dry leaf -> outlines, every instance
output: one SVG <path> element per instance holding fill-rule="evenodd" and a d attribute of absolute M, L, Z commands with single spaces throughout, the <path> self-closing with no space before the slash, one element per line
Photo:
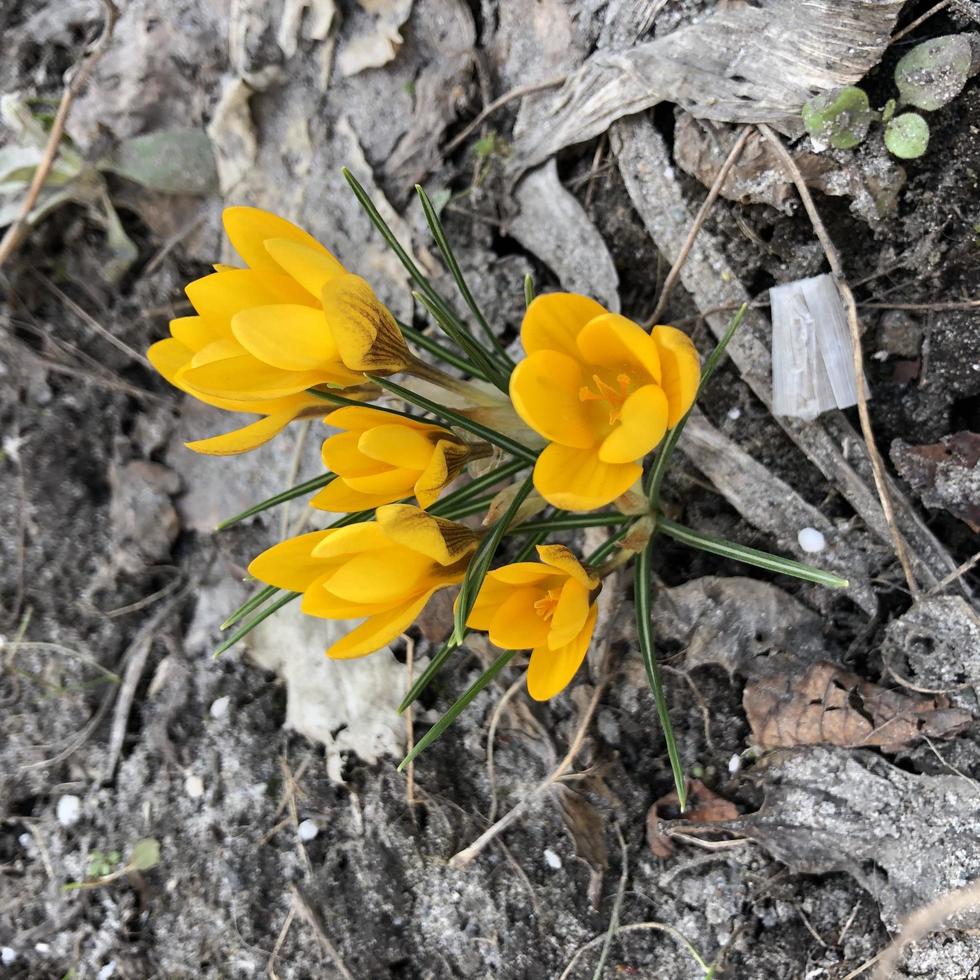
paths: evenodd
<path fill-rule="evenodd" d="M 806 745 L 827 744 L 851 748 L 876 746 L 887 752 L 896 752 L 924 736 L 935 738 L 951 737 L 969 725 L 973 718 L 968 712 L 951 708 L 944 697 L 911 696 L 873 684 L 832 663 L 822 662 L 813 665 L 803 673 L 789 672 L 779 673 L 748 683 L 743 694 L 743 706 L 756 744 L 765 749 Z"/>
<path fill-rule="evenodd" d="M 684 822 L 711 823 L 736 819 L 740 814 L 735 804 L 721 797 L 708 788 L 698 779 L 688 779 L 689 808 L 683 815 Z M 665 820 L 673 819 L 672 814 L 680 816 L 678 795 L 675 790 L 657 800 L 649 809 L 646 820 L 647 839 L 650 849 L 655 856 L 667 860 L 673 853 L 674 847 L 672 840 L 661 832 L 661 823 Z"/>
<path fill-rule="evenodd" d="M 608 866 L 608 854 L 605 842 L 604 822 L 600 813 L 584 796 L 561 783 L 555 785 L 555 793 L 565 827 L 574 844 L 576 856 L 591 868 L 588 892 L 591 906 L 598 908 L 604 874 Z"/>

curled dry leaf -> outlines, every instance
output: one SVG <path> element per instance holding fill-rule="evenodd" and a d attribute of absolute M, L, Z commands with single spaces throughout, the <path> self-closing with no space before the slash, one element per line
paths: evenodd
<path fill-rule="evenodd" d="M 740 814 L 735 804 L 719 796 L 705 786 L 699 779 L 689 779 L 688 784 L 689 809 L 683 816 L 686 823 L 712 823 L 737 819 Z M 670 838 L 661 831 L 661 824 L 666 820 L 672 819 L 672 814 L 679 815 L 679 801 L 675 790 L 658 799 L 649 809 L 646 822 L 648 845 L 655 856 L 666 859 L 672 855 L 674 846 Z"/>
<path fill-rule="evenodd" d="M 564 825 L 574 845 L 576 856 L 590 868 L 588 895 L 593 908 L 598 908 L 604 874 L 608 866 L 608 853 L 605 841 L 604 822 L 599 811 L 586 797 L 565 785 L 560 783 L 555 786 L 555 793 Z"/>
<path fill-rule="evenodd" d="M 743 694 L 743 706 L 756 744 L 765 749 L 806 745 L 827 744 L 848 748 L 877 746 L 887 752 L 897 752 L 922 737 L 941 738 L 951 737 L 968 726 L 973 718 L 968 712 L 950 708 L 945 697 L 911 696 L 873 684 L 832 663 L 820 662 L 809 667 L 802 675 L 797 672 L 781 672 L 748 683 Z"/>

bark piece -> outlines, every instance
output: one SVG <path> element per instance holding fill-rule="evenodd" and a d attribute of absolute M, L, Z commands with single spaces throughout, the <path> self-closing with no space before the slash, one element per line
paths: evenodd
<path fill-rule="evenodd" d="M 973 719 L 968 712 L 948 707 L 948 701 L 942 696 L 911 696 L 873 684 L 832 663 L 823 662 L 811 666 L 801 676 L 796 672 L 777 673 L 749 683 L 743 693 L 743 706 L 756 744 L 763 748 L 791 747 L 803 745 L 829 744 L 847 748 L 876 746 L 887 752 L 897 752 L 923 737 L 948 738 L 965 729 Z"/>

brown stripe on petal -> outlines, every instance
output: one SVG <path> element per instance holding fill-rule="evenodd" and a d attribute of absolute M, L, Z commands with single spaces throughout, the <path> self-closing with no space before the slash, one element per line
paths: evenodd
<path fill-rule="evenodd" d="M 404 370 L 412 359 L 396 322 L 389 310 L 379 301 L 368 283 L 359 276 L 346 275 L 327 283 L 324 289 L 322 300 L 328 323 L 345 366 L 351 370 L 382 374 L 395 373 Z"/>

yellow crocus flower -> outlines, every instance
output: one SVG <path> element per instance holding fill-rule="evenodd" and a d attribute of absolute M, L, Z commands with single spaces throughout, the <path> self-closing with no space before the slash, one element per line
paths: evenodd
<path fill-rule="evenodd" d="M 466 624 L 470 628 L 487 631 L 491 643 L 504 649 L 532 649 L 526 680 L 531 698 L 541 701 L 554 697 L 568 685 L 586 655 L 596 623 L 597 609 L 594 599 L 599 587 L 599 579 L 587 571 L 568 548 L 560 545 L 540 545 L 537 549 L 541 562 L 522 562 L 503 566 L 487 574 Z"/>
<path fill-rule="evenodd" d="M 568 510 L 591 510 L 608 504 L 629 489 L 643 472 L 640 462 L 691 407 L 700 377 L 699 355 L 687 335 L 671 326 L 656 326 L 651 333 L 619 314 L 611 313 L 590 298 L 576 294 L 555 293 L 538 296 L 527 309 L 520 333 L 527 356 L 511 374 L 510 393 L 515 409 L 525 423 L 549 441 L 534 469 L 534 487 L 553 506 Z"/>
<path fill-rule="evenodd" d="M 343 407 L 325 417 L 325 422 L 344 431 L 325 440 L 322 449 L 324 465 L 338 476 L 310 501 L 311 506 L 334 512 L 350 512 L 365 510 L 414 496 L 423 510 L 435 502 L 446 485 L 458 476 L 467 461 L 484 455 L 483 447 L 467 444 L 443 427 L 367 407 Z"/>
<path fill-rule="evenodd" d="M 432 516 L 410 505 L 390 505 L 377 508 L 377 520 L 305 534 L 279 543 L 255 558 L 247 570 L 258 580 L 277 587 L 303 593 L 302 612 L 334 621 L 364 617 L 365 621 L 326 650 L 331 658 L 352 658 L 374 652 L 396 639 L 414 620 L 437 590 L 462 582 L 470 556 L 479 541 L 477 534 L 465 526 Z"/>
<path fill-rule="evenodd" d="M 317 385 L 350 386 L 364 382 L 363 371 L 399 370 L 408 352 L 394 319 L 362 278 L 349 274 L 333 255 L 309 234 L 283 218 L 252 207 L 230 207 L 222 214 L 226 233 L 248 268 L 217 266 L 217 271 L 185 287 L 197 315 L 175 319 L 170 325 L 171 338 L 155 343 L 147 353 L 152 363 L 172 384 L 202 401 L 226 410 L 252 412 L 264 416 L 261 420 L 232 433 L 188 444 L 195 451 L 219 455 L 241 453 L 262 444 L 297 417 L 316 414 L 323 404 L 306 390 Z"/>

